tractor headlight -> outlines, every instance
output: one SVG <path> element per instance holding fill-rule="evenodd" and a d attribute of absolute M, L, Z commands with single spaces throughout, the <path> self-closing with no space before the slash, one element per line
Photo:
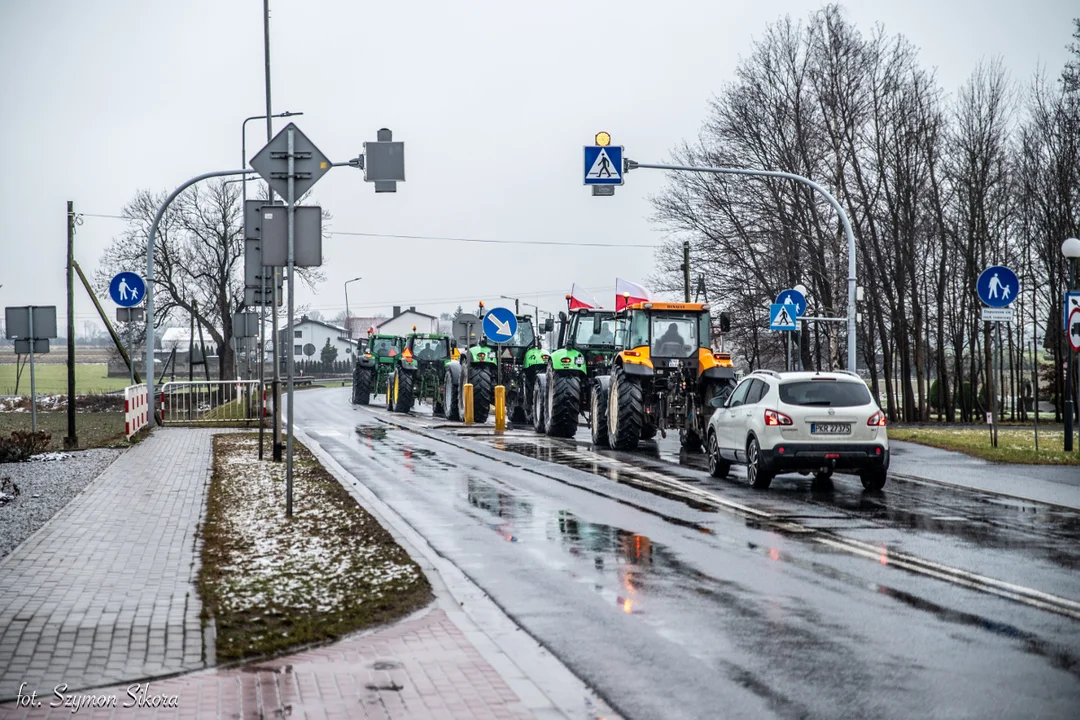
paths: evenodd
<path fill-rule="evenodd" d="M 575 357 L 574 361 L 575 365 L 584 365 L 585 363 L 584 357 L 579 355 L 579 356 Z"/>

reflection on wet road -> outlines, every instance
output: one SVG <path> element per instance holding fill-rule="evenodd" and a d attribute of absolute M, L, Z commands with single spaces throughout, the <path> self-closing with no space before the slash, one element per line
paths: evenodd
<path fill-rule="evenodd" d="M 1076 569 L 1077 517 L 1061 510 L 915 483 L 891 483 L 882 494 L 864 494 L 856 479 L 837 476 L 831 487 L 813 487 L 807 478 L 778 479 L 769 493 L 750 491 L 743 478 L 711 479 L 695 458 L 680 458 L 661 443 L 651 458 L 591 450 L 586 444 L 511 433 L 502 438 L 460 437 L 437 430 L 417 431 L 410 419 L 349 406 L 344 392 L 316 391 L 297 396 L 296 421 L 349 471 L 413 525 L 439 553 L 453 561 L 529 632 L 629 718 L 802 717 L 1069 717 L 1080 704 L 1080 622 L 958 581 L 904 568 L 903 558 L 914 557 L 1067 599 L 1080 598 Z"/>

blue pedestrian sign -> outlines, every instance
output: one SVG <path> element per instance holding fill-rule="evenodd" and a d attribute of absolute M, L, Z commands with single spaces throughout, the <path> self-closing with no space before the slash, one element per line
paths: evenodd
<path fill-rule="evenodd" d="M 623 185 L 623 146 L 601 146 L 584 146 L 584 185 Z"/>
<path fill-rule="evenodd" d="M 991 266 L 982 272 L 978 278 L 976 287 L 979 298 L 985 304 L 991 307 L 1006 307 L 1014 301 L 1019 293 L 1019 282 L 1015 273 L 1006 266 Z"/>
<path fill-rule="evenodd" d="M 502 307 L 494 307 L 487 311 L 483 320 L 483 330 L 486 337 L 494 343 L 505 343 L 513 337 L 517 329 L 517 320 L 513 311 Z"/>
<path fill-rule="evenodd" d="M 142 278 L 137 274 L 130 272 L 121 272 L 111 280 L 109 288 L 110 297 L 116 304 L 122 307 L 133 307 L 144 301 L 146 287 Z"/>
<path fill-rule="evenodd" d="M 770 311 L 770 330 L 777 331 L 796 331 L 796 318 L 791 304 L 783 303 L 771 304 Z"/>
<path fill-rule="evenodd" d="M 781 292 L 777 297 L 775 301 L 776 304 L 784 304 L 794 306 L 794 317 L 800 317 L 805 314 L 807 306 L 805 296 L 799 291 L 793 289 L 789 289 Z"/>

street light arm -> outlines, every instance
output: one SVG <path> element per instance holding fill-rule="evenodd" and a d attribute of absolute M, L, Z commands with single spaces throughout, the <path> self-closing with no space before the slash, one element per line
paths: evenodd
<path fill-rule="evenodd" d="M 739 175 L 761 177 L 773 177 L 791 180 L 808 186 L 823 196 L 838 214 L 848 243 L 849 256 L 848 261 L 848 369 L 854 373 L 856 369 L 856 343 L 857 289 L 855 240 L 848 216 L 836 198 L 822 186 L 803 176 L 787 172 L 736 168 L 704 167 L 642 163 L 627 159 L 626 171 L 640 168 Z"/>
<path fill-rule="evenodd" d="M 203 180 L 211 178 L 246 174 L 247 169 L 209 172 L 190 179 L 179 186 L 169 195 L 159 208 L 155 216 L 147 238 L 146 308 L 146 380 L 148 395 L 148 417 L 156 423 L 154 387 L 154 317 L 154 249 L 158 227 L 169 205 L 184 191 L 191 186 Z"/>

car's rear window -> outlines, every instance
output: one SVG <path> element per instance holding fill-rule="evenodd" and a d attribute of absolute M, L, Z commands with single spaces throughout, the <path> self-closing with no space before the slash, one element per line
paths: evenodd
<path fill-rule="evenodd" d="M 784 404 L 804 406 L 840 407 L 862 406 L 871 403 L 871 397 L 867 388 L 863 383 L 831 380 L 812 380 L 786 383 L 779 386 L 780 399 Z"/>

